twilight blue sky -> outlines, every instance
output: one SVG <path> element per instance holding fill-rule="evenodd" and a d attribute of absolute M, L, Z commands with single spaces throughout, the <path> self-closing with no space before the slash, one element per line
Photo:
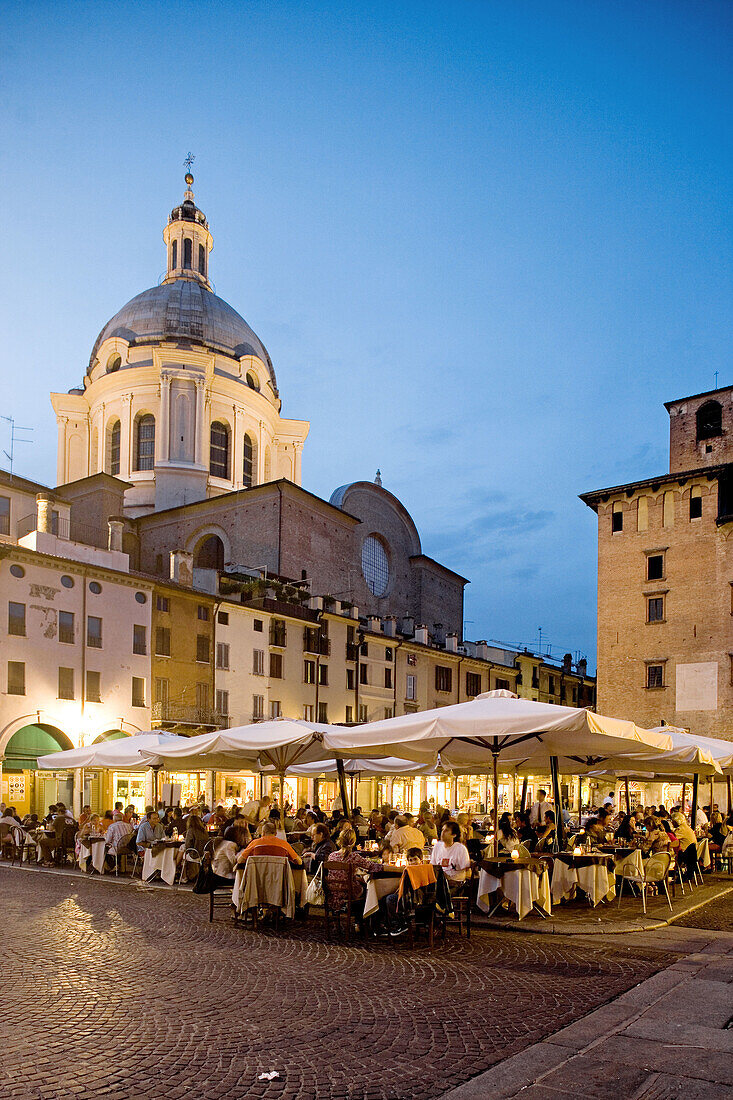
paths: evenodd
<path fill-rule="evenodd" d="M 168 211 L 182 196 L 183 155 L 195 152 L 195 192 L 216 238 L 210 268 L 218 293 L 238 309 L 266 343 L 277 371 L 285 415 L 311 419 L 304 459 L 304 485 L 326 498 L 337 484 L 383 473 L 384 485 L 404 501 L 421 531 L 424 551 L 472 579 L 466 595 L 466 636 L 536 644 L 538 631 L 557 648 L 595 654 L 595 519 L 576 494 L 663 471 L 667 463 L 667 400 L 731 382 L 733 280 L 731 264 L 732 6 L 715 0 L 526 0 L 437 3 L 270 2 L 46 3 L 4 3 L 0 55 L 0 183 L 3 195 L 1 413 L 35 428 L 35 444 L 17 449 L 17 472 L 55 483 L 55 422 L 46 393 L 79 384 L 97 332 L 127 299 L 157 281 L 165 266 L 161 233 Z"/>

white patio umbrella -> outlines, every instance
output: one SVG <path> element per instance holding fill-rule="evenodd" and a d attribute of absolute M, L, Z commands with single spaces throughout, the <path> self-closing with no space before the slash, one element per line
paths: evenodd
<path fill-rule="evenodd" d="M 330 752 L 324 745 L 324 733 L 335 727 L 286 719 L 275 719 L 184 739 L 185 744 L 159 747 L 150 751 L 144 750 L 140 754 L 147 763 L 171 769 L 193 770 L 204 768 L 222 771 L 243 769 L 275 772 L 280 777 L 283 820 L 284 826 L 284 781 L 286 773 L 296 765 L 321 760 Z"/>
<path fill-rule="evenodd" d="M 188 739 L 162 731 L 149 731 L 125 737 L 93 744 L 82 748 L 63 750 L 38 757 L 38 768 L 42 770 L 58 770 L 82 768 L 109 768 L 121 771 L 140 771 L 148 765 L 141 757 L 142 750 L 153 752 L 160 748 L 174 745 L 178 742 L 188 743 Z"/>
<path fill-rule="evenodd" d="M 433 763 L 439 758 L 448 767 L 486 768 L 490 760 L 492 765 L 494 796 L 495 852 L 498 845 L 498 761 L 510 770 L 521 765 L 537 769 L 549 765 L 559 806 L 559 770 L 572 771 L 577 762 L 584 766 L 601 765 L 605 759 L 633 752 L 667 750 L 673 746 L 668 734 L 641 729 L 632 722 L 598 715 L 589 711 L 520 699 L 506 691 L 486 693 L 471 701 L 341 730 L 332 730 L 324 736 L 324 743 L 333 752 L 353 756 L 397 751 L 400 757 Z"/>
<path fill-rule="evenodd" d="M 732 809 L 733 795 L 731 780 L 733 773 L 733 742 L 723 739 L 700 736 L 682 728 L 671 726 L 655 727 L 668 733 L 672 737 L 674 745 L 683 753 L 686 748 L 688 752 L 693 752 L 693 747 L 706 752 L 713 757 L 719 766 L 721 772 L 726 778 L 728 801 L 728 812 Z M 710 774 L 696 767 L 689 767 L 688 775 Z M 711 789 L 710 795 L 711 801 L 711 809 L 714 802 L 714 778 L 711 774 L 710 779 Z M 693 800 L 696 809 L 696 786 L 693 778 Z"/>

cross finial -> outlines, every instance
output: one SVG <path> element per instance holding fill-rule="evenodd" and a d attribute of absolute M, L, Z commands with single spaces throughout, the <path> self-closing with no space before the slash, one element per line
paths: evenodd
<path fill-rule="evenodd" d="M 716 369 L 715 374 L 715 388 L 717 391 L 718 385 L 718 379 L 719 373 Z"/>
<path fill-rule="evenodd" d="M 192 166 L 196 158 L 193 154 L 189 151 L 183 163 L 189 173 L 191 172 Z"/>

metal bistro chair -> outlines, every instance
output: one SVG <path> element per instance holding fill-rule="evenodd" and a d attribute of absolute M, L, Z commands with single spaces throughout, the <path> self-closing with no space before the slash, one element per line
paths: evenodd
<path fill-rule="evenodd" d="M 673 911 L 668 886 L 668 880 L 669 872 L 672 861 L 672 856 L 670 852 L 662 852 L 650 855 L 643 867 L 641 875 L 635 874 L 623 874 L 619 895 L 619 907 L 625 881 L 636 883 L 640 891 L 644 915 L 646 913 L 646 896 L 648 887 L 662 885 L 671 911 Z"/>
<path fill-rule="evenodd" d="M 184 850 L 181 862 L 177 886 L 181 885 L 188 866 L 194 866 L 199 870 L 202 863 L 202 857 L 196 848 L 188 848 Z"/>

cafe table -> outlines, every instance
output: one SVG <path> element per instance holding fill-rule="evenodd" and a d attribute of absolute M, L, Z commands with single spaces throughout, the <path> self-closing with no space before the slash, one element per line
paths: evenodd
<path fill-rule="evenodd" d="M 594 907 L 603 900 L 610 901 L 615 897 L 615 866 L 613 856 L 602 852 L 583 853 L 576 855 L 572 852 L 562 852 L 555 856 L 552 879 L 552 899 L 556 904 L 562 899 L 569 899 L 574 896 L 577 888 L 582 889 L 586 894 L 590 903 Z"/>
<path fill-rule="evenodd" d="M 368 917 L 378 912 L 380 900 L 390 894 L 398 891 L 405 865 L 389 864 L 380 864 L 375 862 L 375 870 L 368 873 L 368 878 L 364 910 L 364 917 Z"/>
<path fill-rule="evenodd" d="M 300 906 L 304 905 L 307 886 L 307 875 L 304 867 L 298 867 L 291 864 L 291 868 L 294 890 L 296 898 L 296 904 Z M 235 870 L 235 877 L 232 892 L 232 903 L 239 913 L 241 890 L 244 877 L 246 862 L 237 866 Z"/>
<path fill-rule="evenodd" d="M 491 894 L 498 892 L 515 907 L 520 921 L 535 908 L 544 919 L 551 914 L 551 895 L 549 877 L 546 862 L 534 859 L 503 859 L 484 859 L 481 863 L 478 888 L 477 905 L 484 912 L 491 916 L 501 903 L 501 899 L 491 907 L 489 899 Z"/>
<path fill-rule="evenodd" d="M 709 843 L 709 838 L 702 838 L 697 840 L 697 846 L 698 862 L 702 870 L 710 870 L 712 866 Z"/>
<path fill-rule="evenodd" d="M 79 866 L 82 871 L 86 872 L 88 868 L 88 863 L 90 856 L 93 868 L 99 874 L 104 873 L 105 865 L 105 837 L 102 835 L 90 835 L 79 839 L 79 853 L 78 860 Z"/>
<path fill-rule="evenodd" d="M 174 885 L 176 870 L 176 856 L 184 841 L 167 840 L 154 842 L 151 846 L 144 846 L 142 881 L 149 881 L 157 871 L 160 875 L 161 879 L 169 885 Z"/>

